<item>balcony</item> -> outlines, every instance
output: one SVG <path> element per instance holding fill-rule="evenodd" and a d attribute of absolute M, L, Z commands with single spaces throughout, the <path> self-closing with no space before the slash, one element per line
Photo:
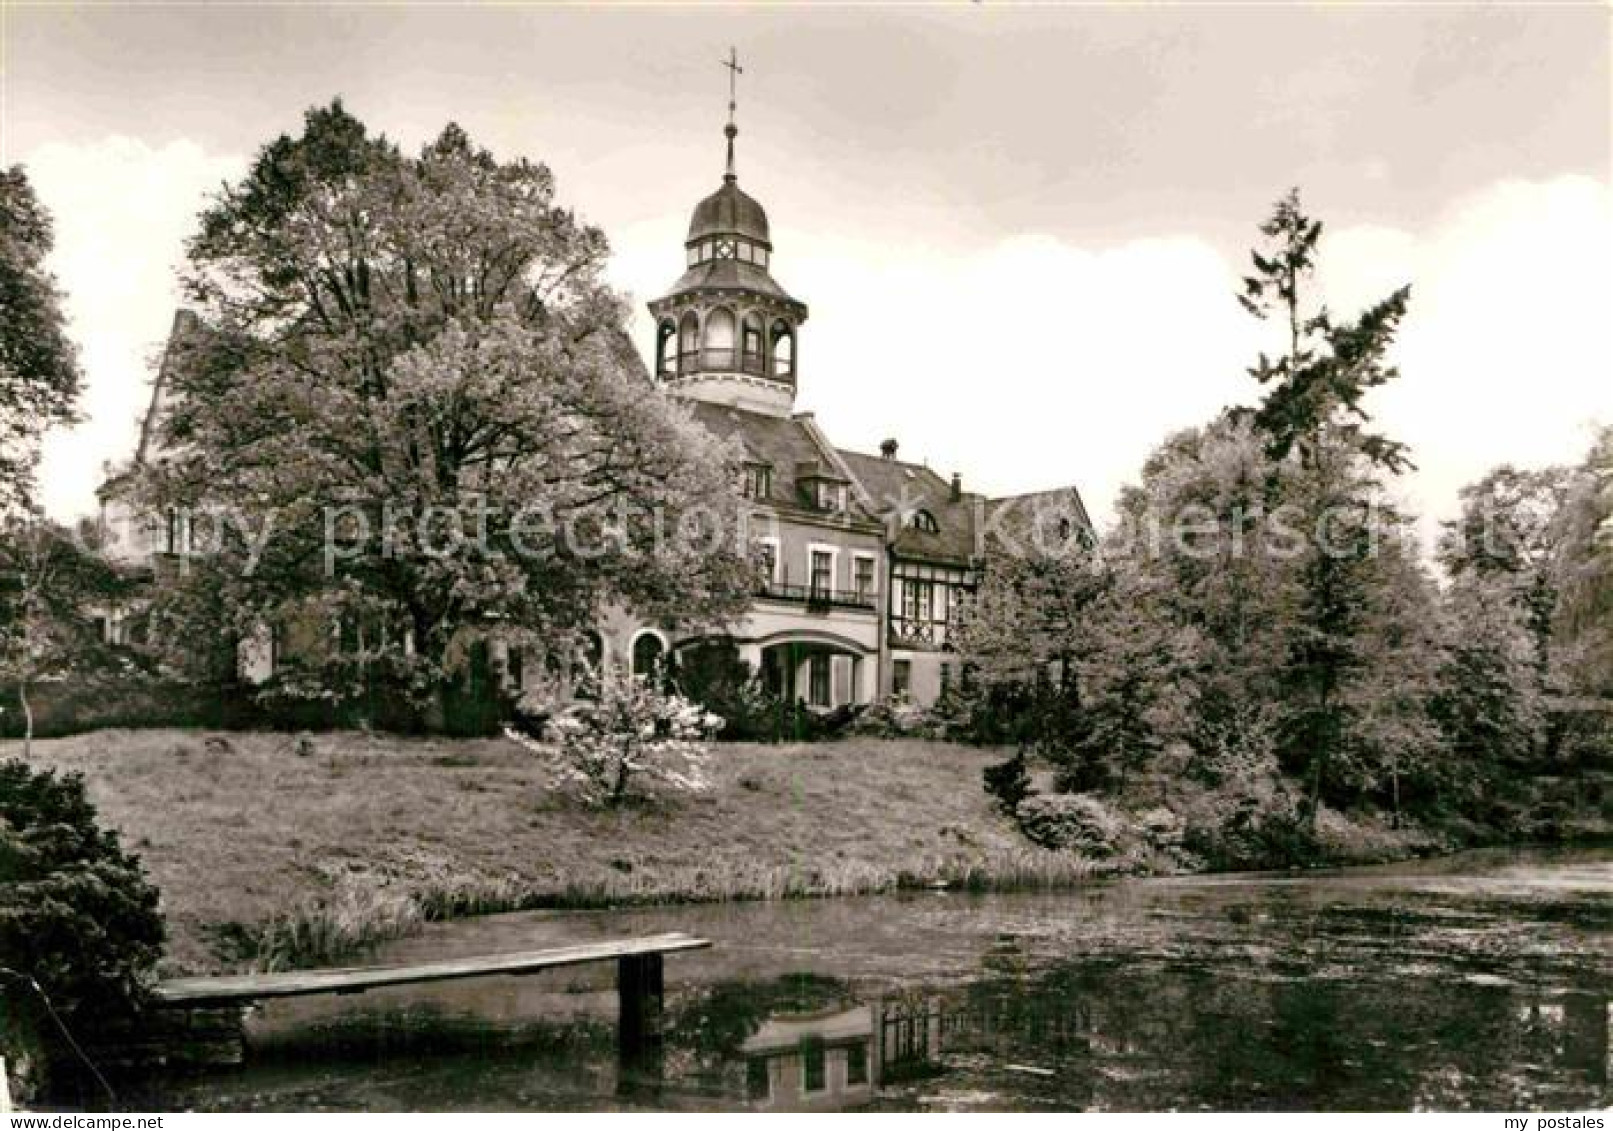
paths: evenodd
<path fill-rule="evenodd" d="M 662 379 L 704 372 L 734 372 L 781 380 L 793 380 L 793 364 L 787 359 L 775 359 L 753 352 L 742 352 L 736 348 L 716 348 L 712 347 L 684 351 L 677 355 L 677 372 L 672 372 L 664 359 L 659 375 Z"/>
<path fill-rule="evenodd" d="M 876 599 L 874 592 L 861 592 L 854 590 L 840 590 L 808 585 L 795 585 L 784 583 L 767 583 L 758 588 L 756 595 L 760 598 L 804 604 L 810 611 L 826 612 L 833 608 L 857 609 L 871 612 L 877 608 Z"/>

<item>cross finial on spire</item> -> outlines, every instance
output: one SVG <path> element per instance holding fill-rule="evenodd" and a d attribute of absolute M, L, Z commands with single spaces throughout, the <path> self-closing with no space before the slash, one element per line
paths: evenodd
<path fill-rule="evenodd" d="M 731 46 L 729 58 L 720 62 L 729 72 L 730 96 L 729 105 L 729 119 L 724 131 L 727 138 L 727 159 L 725 181 L 732 182 L 737 179 L 735 168 L 734 141 L 738 131 L 734 118 L 737 107 L 737 77 L 744 72 L 738 62 L 737 49 Z"/>

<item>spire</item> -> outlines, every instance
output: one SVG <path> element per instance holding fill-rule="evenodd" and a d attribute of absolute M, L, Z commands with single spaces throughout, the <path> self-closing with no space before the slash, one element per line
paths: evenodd
<path fill-rule="evenodd" d="M 738 131 L 734 118 L 736 109 L 737 77 L 744 69 L 738 64 L 737 50 L 731 46 L 730 57 L 721 64 L 729 70 L 730 95 L 729 106 L 729 119 L 724 131 L 727 139 L 727 156 L 724 180 L 729 184 L 737 181 L 735 164 L 734 141 Z"/>

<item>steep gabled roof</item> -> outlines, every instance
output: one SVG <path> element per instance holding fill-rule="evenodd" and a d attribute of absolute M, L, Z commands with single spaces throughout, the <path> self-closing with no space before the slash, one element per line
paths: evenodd
<path fill-rule="evenodd" d="M 833 474 L 835 466 L 833 449 L 826 449 L 818 443 L 808 419 L 799 417 L 779 417 L 691 399 L 688 403 L 696 420 L 716 437 L 737 439 L 747 462 L 768 465 L 771 469 L 769 496 L 765 501 L 774 506 L 802 511 L 814 511 L 803 499 L 802 485 L 815 471 Z M 853 517 L 873 521 L 853 503 Z"/>
<path fill-rule="evenodd" d="M 968 492 L 953 500 L 951 484 L 927 466 L 841 449 L 838 454 L 869 497 L 876 512 L 886 519 L 889 530 L 893 532 L 892 547 L 900 556 L 967 564 L 976 554 L 977 514 L 985 500 Z M 913 526 L 912 518 L 921 509 L 934 517 L 938 530 L 932 533 Z"/>
<path fill-rule="evenodd" d="M 988 528 L 994 537 L 1045 548 L 1064 546 L 1073 538 L 1085 540 L 1095 538 L 1096 532 L 1077 487 L 1069 486 L 1036 492 L 1025 493 L 989 500 L 986 512 Z"/>
<path fill-rule="evenodd" d="M 183 350 L 198 340 L 202 332 L 202 322 L 192 311 L 181 308 L 176 311 L 151 387 L 147 408 L 140 422 L 136 448 L 132 460 L 109 475 L 97 490 L 97 494 L 104 498 L 114 493 L 119 485 L 128 477 L 134 468 L 145 465 L 159 454 L 161 420 L 168 404 L 173 376 L 173 368 Z"/>

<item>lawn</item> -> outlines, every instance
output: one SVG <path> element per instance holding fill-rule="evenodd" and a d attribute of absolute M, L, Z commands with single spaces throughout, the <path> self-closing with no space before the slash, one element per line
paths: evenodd
<path fill-rule="evenodd" d="M 606 904 L 639 900 L 755 898 L 886 890 L 899 884 L 1064 882 L 1093 869 L 1090 861 L 1029 848 L 1010 823 L 993 812 L 981 787 L 981 770 L 997 753 L 931 741 L 858 739 L 811 745 L 720 745 L 713 752 L 708 794 L 660 798 L 615 812 L 590 810 L 548 788 L 546 770 L 535 756 L 508 740 L 413 739 L 356 733 L 316 735 L 306 755 L 287 734 L 115 730 L 35 743 L 34 763 L 84 773 L 98 809 L 142 858 L 162 893 L 171 935 L 168 968 L 197 972 L 241 963 L 242 941 L 260 937 L 265 925 L 330 914 L 345 900 L 361 920 L 379 893 L 417 917 L 550 904 Z M 20 743 L 0 741 L 0 757 L 20 755 Z"/>

